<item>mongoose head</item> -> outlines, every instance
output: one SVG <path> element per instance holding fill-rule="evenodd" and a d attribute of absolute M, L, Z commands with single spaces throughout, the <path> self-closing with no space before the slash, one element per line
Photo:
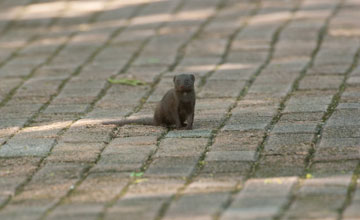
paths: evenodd
<path fill-rule="evenodd" d="M 192 74 L 182 74 L 178 75 L 175 75 L 173 79 L 175 87 L 175 90 L 179 92 L 189 92 L 193 90 L 194 90 L 194 86 L 195 76 Z"/>

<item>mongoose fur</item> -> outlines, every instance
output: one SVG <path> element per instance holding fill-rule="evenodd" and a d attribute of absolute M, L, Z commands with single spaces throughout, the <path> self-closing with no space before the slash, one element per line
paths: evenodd
<path fill-rule="evenodd" d="M 175 125 L 177 129 L 185 128 L 186 129 L 192 129 L 193 123 L 196 98 L 194 87 L 194 83 L 195 79 L 194 75 L 190 74 L 180 74 L 173 77 L 174 88 L 170 89 L 163 97 L 157 105 L 152 119 L 147 118 L 122 120 L 118 121 L 112 121 L 102 123 L 104 124 L 114 124 L 118 125 L 133 124 L 152 125 L 168 127 Z"/>

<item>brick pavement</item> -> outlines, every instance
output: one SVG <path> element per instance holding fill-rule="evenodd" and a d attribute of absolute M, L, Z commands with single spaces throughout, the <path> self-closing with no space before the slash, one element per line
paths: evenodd
<path fill-rule="evenodd" d="M 360 0 L 240 0 L 95 0 L 89 1 L 1 0 L 0 8 L 0 219 L 276 219 L 320 219 L 349 220 L 360 219 L 359 205 L 360 201 L 359 177 L 360 173 L 360 25 Z M 121 127 L 101 125 L 101 121 L 137 116 L 151 116 L 155 104 L 172 85 L 173 75 L 184 72 L 195 73 L 197 98 L 194 131 L 170 130 L 152 126 L 128 125 Z M 132 77 L 149 83 L 142 86 L 113 85 L 106 81 L 110 78 Z"/>

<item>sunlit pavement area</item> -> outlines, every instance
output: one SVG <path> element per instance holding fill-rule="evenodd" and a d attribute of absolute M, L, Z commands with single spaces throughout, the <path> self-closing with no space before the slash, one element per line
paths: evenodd
<path fill-rule="evenodd" d="M 66 0 L 0 0 L 0 220 L 25 219 L 101 219 L 141 220 L 218 219 L 263 220 L 268 219 L 355 220 L 360 218 L 360 0 Z M 193 130 L 178 130 L 142 125 L 101 125 L 104 121 L 138 117 L 151 117 L 155 105 L 169 88 L 173 87 L 173 75 L 192 72 L 195 76 L 197 100 Z M 133 86 L 109 83 L 108 78 L 115 79 L 129 78 L 144 81 L 145 85 Z"/>

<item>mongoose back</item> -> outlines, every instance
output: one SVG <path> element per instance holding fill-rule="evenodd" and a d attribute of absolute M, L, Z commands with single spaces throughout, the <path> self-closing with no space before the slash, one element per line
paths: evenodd
<path fill-rule="evenodd" d="M 190 74 L 182 74 L 174 76 L 173 80 L 174 84 L 174 88 L 169 90 L 163 97 L 157 105 L 155 110 L 153 119 L 146 118 L 142 119 L 126 120 L 115 121 L 105 122 L 102 124 L 115 124 L 120 125 L 131 124 L 135 124 L 152 125 L 169 127 L 175 125 L 177 129 L 185 128 L 188 129 L 192 129 L 193 123 L 196 98 L 194 86 L 195 79 L 194 75 Z"/>

